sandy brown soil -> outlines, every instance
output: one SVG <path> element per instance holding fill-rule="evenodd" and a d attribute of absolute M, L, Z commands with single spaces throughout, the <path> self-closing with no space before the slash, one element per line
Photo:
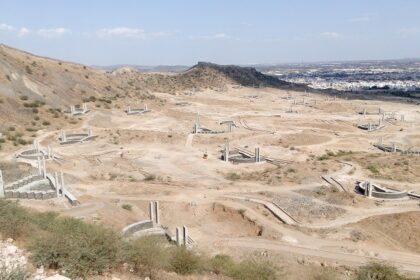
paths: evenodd
<path fill-rule="evenodd" d="M 303 93 L 266 88 L 236 88 L 229 86 L 222 91 L 209 89 L 176 94 L 150 90 L 148 103 L 153 112 L 137 116 L 127 116 L 123 111 L 130 99 L 116 98 L 110 103 L 103 101 L 90 102 L 92 110 L 87 115 L 76 118 L 67 117 L 59 111 L 57 119 L 47 110 L 53 105 L 47 104 L 40 108 L 40 120 L 33 125 L 43 129 L 29 133 L 23 129 L 25 139 L 39 139 L 41 146 L 50 145 L 63 159 L 63 163 L 47 162 L 49 171 L 64 171 L 67 187 L 79 198 L 81 205 L 72 207 L 62 198 L 46 201 L 22 200 L 22 204 L 42 211 L 54 210 L 63 214 L 101 223 L 119 230 L 133 222 L 148 219 L 148 203 L 152 200 L 160 201 L 162 223 L 174 232 L 177 226 L 188 225 L 192 237 L 197 243 L 197 249 L 209 254 L 227 252 L 239 257 L 248 252 L 261 254 L 268 251 L 268 259 L 275 260 L 277 255 L 295 256 L 294 265 L 303 266 L 296 260 L 304 258 L 311 263 L 309 271 L 324 261 L 338 265 L 361 265 L 372 259 L 389 261 L 406 270 L 419 272 L 420 255 L 418 239 L 413 237 L 419 230 L 418 201 L 408 199 L 396 201 L 370 200 L 356 193 L 354 188 L 357 180 L 366 179 L 387 186 L 420 192 L 419 158 L 382 153 L 372 146 L 382 135 L 385 140 L 411 146 L 420 146 L 419 128 L 420 118 L 418 105 L 392 102 L 336 99 L 327 101 L 323 95 L 311 94 L 308 98 Z M 221 151 L 226 140 L 230 140 L 230 146 L 251 149 L 259 145 L 262 156 L 289 161 L 278 166 L 267 162 L 256 164 L 231 164 L 220 161 Z M 356 123 L 367 120 L 356 112 L 365 106 L 405 114 L 405 122 L 396 121 L 378 132 L 368 133 L 357 128 Z M 98 137 L 95 141 L 61 147 L 57 140 L 60 130 L 81 131 L 91 127 Z M 201 115 L 201 125 L 217 130 L 227 129 L 218 123 L 223 120 L 233 120 L 238 126 L 233 132 L 214 135 L 190 135 L 198 111 Z M 269 202 L 275 201 L 297 221 L 297 225 L 285 225 L 261 204 L 250 202 L 246 198 L 256 198 Z M 14 162 L 14 153 L 26 147 L 8 141 L 0 151 L 0 158 L 5 162 Z M 28 167 L 17 168 L 10 165 L 2 165 L 7 183 L 17 175 L 16 170 L 25 175 L 30 172 Z M 320 176 L 332 174 L 344 182 L 346 193 L 326 183 Z M 317 99 L 317 105 L 293 105 L 291 100 L 282 99 L 289 94 L 309 100 Z M 76 66 L 68 71 L 84 71 L 83 66 Z M 121 208 L 125 203 L 133 206 L 131 211 Z M 52 124 L 43 126 L 43 119 L 48 119 Z M 353 166 L 348 170 L 342 161 L 348 162 Z M 299 113 L 287 113 L 291 106 Z M 189 102 L 184 106 L 178 106 L 177 102 Z M 228 198 L 232 195 L 245 199 Z M 139 106 L 144 103 L 140 100 L 136 100 Z"/>

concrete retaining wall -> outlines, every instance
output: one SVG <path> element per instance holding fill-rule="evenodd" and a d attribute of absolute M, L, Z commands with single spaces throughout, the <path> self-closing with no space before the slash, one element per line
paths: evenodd
<path fill-rule="evenodd" d="M 128 226 L 123 229 L 123 235 L 124 237 L 128 237 L 139 231 L 150 229 L 151 229 L 155 226 L 154 225 L 153 221 L 149 220 L 145 220 L 147 221 L 143 221 L 132 224 Z"/>
<path fill-rule="evenodd" d="M 373 188 L 372 193 L 372 197 L 376 198 L 387 199 L 399 199 L 407 197 L 407 191 L 399 191 L 391 189 L 386 189 L 376 185 L 372 184 Z M 366 186 L 368 182 L 364 181 L 365 182 L 358 182 L 357 186 L 360 192 L 365 193 Z"/>

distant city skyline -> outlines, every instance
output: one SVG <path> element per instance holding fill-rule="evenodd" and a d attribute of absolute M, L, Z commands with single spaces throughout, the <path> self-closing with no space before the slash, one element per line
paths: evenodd
<path fill-rule="evenodd" d="M 411 0 L 395 1 L 388 0 L 352 1 L 322 0 L 318 1 L 302 0 L 293 1 L 279 0 L 235 0 L 225 1 L 219 0 L 205 1 L 183 0 L 174 1 L 166 0 L 145 1 L 125 0 L 56 1 L 52 0 L 26 1 L 20 0 L 8 1 L 0 0 L 0 43 L 39 55 L 91 65 L 192 65 L 202 60 L 222 64 L 276 64 L 289 63 L 420 58 L 420 1 Z"/>

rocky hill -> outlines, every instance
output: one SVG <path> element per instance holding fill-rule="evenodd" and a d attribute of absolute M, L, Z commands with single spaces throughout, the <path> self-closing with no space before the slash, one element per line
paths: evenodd
<path fill-rule="evenodd" d="M 253 68 L 233 66 L 224 66 L 208 63 L 199 63 L 186 71 L 176 74 L 145 73 L 133 68 L 125 67 L 110 72 L 75 63 L 67 62 L 38 56 L 0 44 L 0 133 L 3 133 L 12 126 L 24 126 L 29 132 L 47 128 L 51 122 L 51 117 L 55 119 L 54 124 L 60 126 L 64 115 L 59 113 L 70 105 L 86 102 L 92 102 L 91 107 L 110 108 L 116 104 L 128 103 L 134 100 L 155 99 L 153 92 L 160 92 L 176 94 L 192 90 L 214 89 L 216 90 L 225 89 L 230 85 L 274 87 L 281 88 L 290 88 L 292 85 L 274 77 L 262 74 Z"/>

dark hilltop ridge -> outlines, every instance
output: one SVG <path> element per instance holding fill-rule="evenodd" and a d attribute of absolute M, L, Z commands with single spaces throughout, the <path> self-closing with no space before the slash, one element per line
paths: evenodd
<path fill-rule="evenodd" d="M 195 66 L 191 67 L 188 71 L 204 69 L 208 68 L 216 71 L 230 79 L 234 82 L 242 86 L 251 87 L 263 87 L 286 88 L 291 88 L 299 85 L 280 80 L 276 77 L 264 74 L 258 71 L 252 67 L 244 67 L 233 65 L 220 65 L 212 63 L 206 62 L 198 62 Z M 306 86 L 300 86 L 303 88 Z"/>

